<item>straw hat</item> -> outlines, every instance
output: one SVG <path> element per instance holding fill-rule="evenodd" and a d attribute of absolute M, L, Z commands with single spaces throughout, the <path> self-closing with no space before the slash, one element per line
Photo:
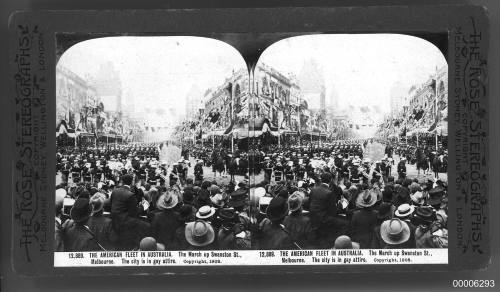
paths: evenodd
<path fill-rule="evenodd" d="M 207 205 L 200 207 L 197 213 L 196 212 L 196 217 L 200 219 L 206 219 L 212 217 L 215 213 L 215 208 L 214 208 L 210 206 Z"/>

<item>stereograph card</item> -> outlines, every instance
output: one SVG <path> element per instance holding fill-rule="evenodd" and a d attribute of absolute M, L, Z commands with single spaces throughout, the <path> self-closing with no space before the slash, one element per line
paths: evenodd
<path fill-rule="evenodd" d="M 17 273 L 28 276 L 78 274 L 289 273 L 383 271 L 442 271 L 486 268 L 490 257 L 488 209 L 488 50 L 489 26 L 484 8 L 474 6 L 374 7 L 333 8 L 271 8 L 195 10 L 65 11 L 17 12 L 10 19 L 10 75 L 13 136 L 11 205 L 3 207 L 12 213 L 11 266 Z"/>

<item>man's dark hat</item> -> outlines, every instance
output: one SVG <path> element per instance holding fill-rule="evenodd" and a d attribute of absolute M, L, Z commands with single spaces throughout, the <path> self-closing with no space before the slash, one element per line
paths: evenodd
<path fill-rule="evenodd" d="M 231 193 L 230 198 L 228 205 L 231 207 L 236 207 L 243 206 L 245 203 L 247 196 L 247 189 L 243 189 L 241 188 Z"/>
<path fill-rule="evenodd" d="M 288 216 L 288 207 L 287 200 L 284 198 L 279 196 L 274 198 L 270 201 L 268 208 L 267 206 L 266 214 L 267 216 L 271 221 L 275 221 L 284 218 L 287 214 Z"/>
<path fill-rule="evenodd" d="M 88 198 L 80 197 L 74 202 L 74 204 L 70 211 L 70 215 L 73 220 L 77 223 L 83 222 L 87 220 L 90 216 L 92 212 L 92 207 Z"/>
<path fill-rule="evenodd" d="M 427 204 L 432 205 L 440 204 L 442 200 L 444 193 L 444 188 L 443 188 L 439 186 L 430 190 L 428 194 L 429 194 L 429 198 L 427 200 Z"/>
<path fill-rule="evenodd" d="M 185 190 L 182 197 L 185 204 L 192 204 L 194 200 L 195 197 L 194 192 L 193 190 L 186 190 L 185 188 Z"/>
<path fill-rule="evenodd" d="M 391 219 L 394 214 L 395 208 L 395 206 L 390 203 L 386 202 L 384 202 L 380 204 L 378 211 L 377 218 L 380 219 L 386 220 Z"/>
<path fill-rule="evenodd" d="M 436 214 L 432 208 L 427 206 L 423 206 L 416 209 L 415 214 L 415 216 L 424 221 L 425 222 L 430 223 L 435 221 L 436 219 Z"/>
<path fill-rule="evenodd" d="M 195 214 L 192 206 L 188 204 L 186 204 L 181 207 L 179 211 L 179 220 L 185 222 L 190 222 L 195 220 Z"/>

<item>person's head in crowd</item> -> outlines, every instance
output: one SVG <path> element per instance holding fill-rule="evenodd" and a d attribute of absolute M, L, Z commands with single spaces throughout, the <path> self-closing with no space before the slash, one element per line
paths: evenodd
<path fill-rule="evenodd" d="M 388 176 L 387 179 L 388 183 L 394 183 L 395 179 L 393 176 Z"/>
<path fill-rule="evenodd" d="M 353 242 L 349 236 L 345 235 L 340 235 L 342 236 L 337 237 L 334 244 L 333 249 L 360 249 L 360 247 L 359 243 L 355 242 Z"/>
<path fill-rule="evenodd" d="M 201 188 L 206 190 L 211 186 L 211 182 L 207 181 L 203 181 L 202 185 L 201 183 Z"/>
<path fill-rule="evenodd" d="M 187 178 L 186 181 L 186 183 L 188 186 L 192 186 L 193 184 L 193 178 Z"/>
<path fill-rule="evenodd" d="M 102 216 L 103 213 L 106 196 L 104 194 L 97 192 L 99 193 L 95 193 L 90 199 L 90 203 L 92 206 L 92 216 L 96 217 L 98 216 Z"/>
<path fill-rule="evenodd" d="M 182 195 L 182 199 L 184 204 L 186 204 L 193 205 L 195 197 L 195 193 L 194 189 L 185 189 Z"/>
<path fill-rule="evenodd" d="M 351 202 L 352 198 L 352 194 L 348 189 L 344 189 L 342 192 L 343 197 L 348 201 Z"/>
<path fill-rule="evenodd" d="M 418 185 L 418 182 L 412 182 L 409 187 L 409 190 L 411 194 L 415 193 L 416 192 L 422 191 L 422 189 L 419 183 Z"/>
<path fill-rule="evenodd" d="M 396 217 L 402 220 L 406 220 L 411 218 L 415 210 L 415 208 L 413 205 L 407 204 L 406 203 L 398 206 L 396 211 L 395 212 L 395 217 Z"/>
<path fill-rule="evenodd" d="M 302 213 L 303 199 L 304 201 L 305 195 L 305 194 L 299 191 L 297 191 L 293 193 L 287 198 L 288 207 L 289 211 L 293 214 L 298 214 Z"/>
<path fill-rule="evenodd" d="M 425 204 L 425 198 L 423 192 L 419 191 L 416 192 L 411 194 L 410 193 L 411 202 L 412 204 L 417 206 L 421 206 Z"/>
<path fill-rule="evenodd" d="M 320 177 L 322 183 L 329 184 L 332 182 L 333 177 L 331 173 L 327 172 L 323 172 Z"/>
<path fill-rule="evenodd" d="M 394 205 L 393 205 L 389 202 L 383 202 L 379 205 L 378 209 L 377 218 L 378 219 L 380 223 L 386 220 L 392 219 L 394 217 L 394 213 L 396 209 Z"/>
<path fill-rule="evenodd" d="M 371 190 L 366 189 L 361 192 L 357 197 L 355 203 L 357 208 L 364 209 L 366 209 L 372 207 L 377 201 L 377 197 L 376 193 Z"/>
<path fill-rule="evenodd" d="M 133 176 L 129 174 L 124 174 L 126 175 L 122 175 L 120 179 L 122 184 L 122 185 L 127 186 L 132 186 L 133 182 Z"/>
<path fill-rule="evenodd" d="M 437 186 L 429 191 L 428 193 L 427 204 L 431 206 L 436 209 L 438 209 L 442 206 L 441 205 L 444 195 L 444 188 Z"/>
<path fill-rule="evenodd" d="M 218 192 L 211 196 L 210 199 L 212 203 L 212 206 L 219 209 L 224 207 L 225 203 L 226 203 L 225 200 L 226 198 L 224 194 L 220 192 Z"/>
<path fill-rule="evenodd" d="M 233 191 L 230 195 L 228 205 L 229 207 L 233 207 L 237 212 L 243 212 L 245 209 L 247 202 L 248 194 L 248 190 L 246 189 L 240 188 L 240 189 Z"/>
<path fill-rule="evenodd" d="M 221 228 L 225 230 L 226 231 L 232 230 L 233 228 L 239 221 L 238 217 L 234 209 L 230 208 L 224 208 L 219 211 L 218 217 L 221 221 Z"/>
<path fill-rule="evenodd" d="M 393 191 L 389 188 L 384 188 L 384 190 L 382 192 L 382 198 L 383 202 L 387 202 L 392 203 L 393 199 Z"/>
<path fill-rule="evenodd" d="M 151 206 L 150 209 L 156 209 L 156 204 L 160 195 L 160 193 L 156 187 L 151 187 L 147 193 L 148 201 L 149 202 Z"/>
<path fill-rule="evenodd" d="M 344 180 L 344 185 L 346 189 L 349 189 L 351 186 L 351 182 L 348 180 Z"/>
<path fill-rule="evenodd" d="M 412 180 L 407 178 L 405 178 L 402 183 L 403 187 L 408 188 L 412 182 Z"/>
<path fill-rule="evenodd" d="M 407 242 L 410 238 L 411 232 L 409 227 L 407 223 L 397 218 L 393 218 L 385 221 L 381 224 L 380 233 L 382 239 L 389 247 L 394 248 L 402 245 Z"/>
<path fill-rule="evenodd" d="M 266 210 L 266 215 L 269 220 L 274 224 L 278 224 L 282 222 L 284 218 L 288 215 L 288 210 L 289 212 L 287 201 L 285 198 L 278 196 L 272 199 L 269 204 Z"/>
<path fill-rule="evenodd" d="M 159 243 L 157 243 L 156 239 L 152 237 L 145 237 L 140 241 L 139 248 L 140 251 L 163 251 L 165 250 L 165 246 L 163 244 Z"/>
<path fill-rule="evenodd" d="M 348 190 L 351 195 L 351 200 L 355 200 L 357 197 L 359 193 L 358 187 L 354 186 L 356 185 L 351 185 L 348 189 Z"/>
<path fill-rule="evenodd" d="M 97 189 L 97 187 L 91 187 L 89 193 L 90 197 L 91 197 L 100 190 Z"/>
<path fill-rule="evenodd" d="M 187 223 L 185 230 L 185 238 L 188 243 L 194 248 L 200 248 L 208 246 L 214 242 L 215 237 L 215 233 L 213 228 L 210 223 L 203 220 L 195 220 L 197 221 Z"/>
<path fill-rule="evenodd" d="M 179 216 L 178 218 L 180 222 L 186 223 L 190 222 L 195 221 L 196 218 L 194 210 L 195 212 L 195 209 L 190 205 L 186 204 L 181 206 L 179 210 Z"/>
<path fill-rule="evenodd" d="M 71 218 L 76 224 L 81 225 L 85 225 L 87 221 L 90 217 L 92 213 L 92 206 L 88 198 L 80 197 L 75 200 L 75 201 L 70 211 L 70 216 Z"/>
<path fill-rule="evenodd" d="M 278 196 L 283 197 L 285 200 L 288 199 L 289 195 L 288 189 L 285 187 L 278 192 Z"/>

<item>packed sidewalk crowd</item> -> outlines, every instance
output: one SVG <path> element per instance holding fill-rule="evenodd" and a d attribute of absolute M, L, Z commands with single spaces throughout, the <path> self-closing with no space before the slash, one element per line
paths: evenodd
<path fill-rule="evenodd" d="M 161 144 L 140 144 L 109 147 L 60 148 L 57 154 L 59 183 L 56 187 L 55 251 L 136 250 L 180 250 L 211 249 L 215 250 L 266 249 L 446 248 L 448 243 L 447 220 L 447 182 L 439 179 L 422 179 L 407 176 L 404 159 L 394 166 L 393 154 L 401 149 L 397 144 L 387 144 L 384 157 L 376 162 L 362 156 L 369 140 L 347 140 L 314 147 L 309 145 L 280 148 L 268 146 L 253 150 L 232 152 L 224 147 L 210 148 L 195 146 L 184 146 L 181 159 L 170 165 L 160 160 Z M 227 184 L 207 176 L 207 165 L 215 174 L 231 176 Z M 251 178 L 260 173 L 264 173 L 262 181 L 256 182 Z M 397 167 L 397 177 L 392 176 L 392 167 Z M 437 172 L 446 170 L 442 163 Z"/>

